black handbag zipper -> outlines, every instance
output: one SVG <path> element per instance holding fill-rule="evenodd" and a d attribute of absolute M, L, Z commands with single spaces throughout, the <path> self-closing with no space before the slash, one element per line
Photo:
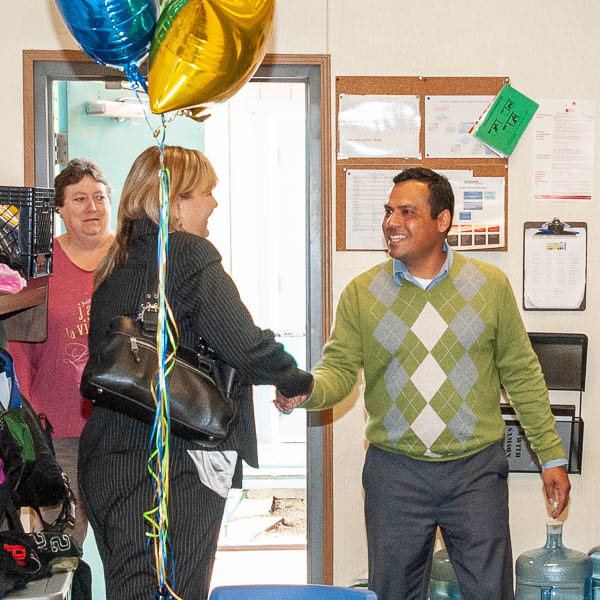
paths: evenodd
<path fill-rule="evenodd" d="M 130 349 L 136 362 L 141 362 L 139 355 L 140 348 L 152 351 L 153 354 L 156 354 L 156 347 L 152 344 L 140 338 L 123 333 L 120 334 L 128 336 L 130 341 Z M 176 355 L 175 360 L 178 364 L 212 381 L 209 375 L 204 371 L 180 359 Z"/>
<path fill-rule="evenodd" d="M 130 337 L 130 348 L 136 362 L 138 364 L 141 360 L 138 351 L 137 338 L 133 337 Z"/>

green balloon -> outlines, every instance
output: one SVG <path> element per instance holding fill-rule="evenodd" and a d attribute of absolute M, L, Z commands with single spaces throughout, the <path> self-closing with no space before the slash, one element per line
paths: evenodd
<path fill-rule="evenodd" d="M 179 12 L 190 0 L 171 0 L 162 12 L 156 24 L 150 50 L 149 59 L 149 66 L 152 66 L 153 61 L 158 50 L 161 44 L 171 27 Z"/>

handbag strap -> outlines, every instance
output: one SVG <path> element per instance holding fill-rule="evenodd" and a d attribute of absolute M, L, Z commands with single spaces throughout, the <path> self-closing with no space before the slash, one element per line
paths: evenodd
<path fill-rule="evenodd" d="M 156 244 L 154 244 L 147 266 L 145 277 L 145 283 L 142 294 L 140 305 L 140 312 L 137 317 L 141 321 L 143 332 L 149 336 L 155 336 L 158 326 L 158 249 Z M 194 351 L 202 355 L 207 355 L 217 359 L 217 354 L 200 335 Z"/>
<path fill-rule="evenodd" d="M 152 252 L 150 254 L 146 270 L 144 287 L 143 287 L 138 318 L 142 324 L 142 330 L 149 335 L 155 334 L 158 326 L 158 252 L 157 247 L 154 243 Z"/>

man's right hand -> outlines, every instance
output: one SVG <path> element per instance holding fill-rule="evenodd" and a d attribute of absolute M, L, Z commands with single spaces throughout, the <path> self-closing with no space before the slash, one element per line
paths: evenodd
<path fill-rule="evenodd" d="M 311 393 L 308 393 L 289 398 L 284 396 L 276 389 L 276 397 L 273 402 L 279 411 L 285 414 L 290 414 L 294 408 L 305 402 L 309 397 Z"/>

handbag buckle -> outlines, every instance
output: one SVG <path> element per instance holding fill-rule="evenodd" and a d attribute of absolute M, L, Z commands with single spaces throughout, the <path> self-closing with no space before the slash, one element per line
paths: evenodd
<path fill-rule="evenodd" d="M 156 332 L 158 325 L 158 304 L 149 302 L 142 306 L 141 319 L 142 324 L 142 328 L 144 332 Z"/>

